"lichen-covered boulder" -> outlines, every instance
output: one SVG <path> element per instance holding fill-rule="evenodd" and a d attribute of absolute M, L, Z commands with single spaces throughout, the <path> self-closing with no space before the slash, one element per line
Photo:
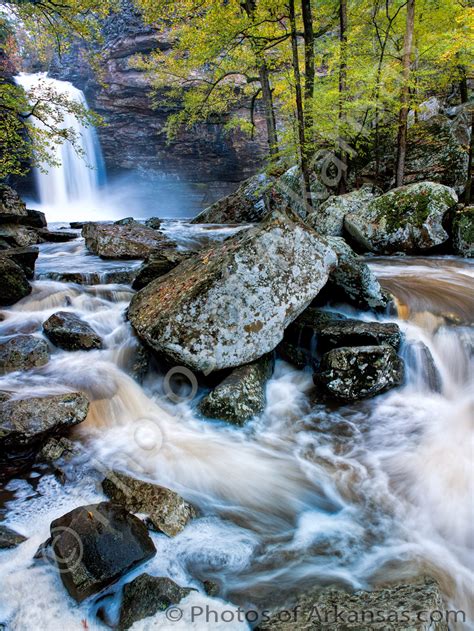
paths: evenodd
<path fill-rule="evenodd" d="M 13 261 L 22 268 L 25 274 L 28 279 L 33 279 L 36 261 L 39 254 L 39 249 L 35 247 L 15 247 L 0 251 L 0 258 L 7 258 Z"/>
<path fill-rule="evenodd" d="M 84 421 L 87 415 L 89 404 L 88 400 L 80 393 L 68 393 L 67 394 L 44 396 L 25 399 L 7 399 L 0 402 L 0 447 L 10 450 L 18 450 L 44 440 L 50 435 L 60 433 L 67 429 Z"/>
<path fill-rule="evenodd" d="M 379 195 L 383 192 L 370 185 L 364 185 L 359 189 L 343 195 L 332 196 L 322 203 L 319 208 L 306 217 L 306 223 L 322 235 L 341 237 L 343 234 L 345 215 L 349 213 L 356 213 L 377 195 Z"/>
<path fill-rule="evenodd" d="M 139 337 L 155 350 L 165 355 L 172 361 L 198 371 L 207 372 L 246 364 L 273 350 L 283 337 L 284 330 L 312 301 L 327 281 L 329 274 L 336 264 L 336 255 L 324 240 L 296 217 L 276 211 L 264 221 L 252 229 L 228 239 L 218 246 L 201 252 L 182 263 L 163 278 L 155 280 L 134 296 L 129 307 L 128 316 Z"/>
<path fill-rule="evenodd" d="M 90 325 L 73 313 L 67 312 L 57 312 L 48 318 L 43 324 L 43 331 L 48 338 L 54 345 L 66 350 L 74 351 L 100 349 L 104 346 L 101 338 Z"/>
<path fill-rule="evenodd" d="M 240 185 L 238 189 L 231 194 L 219 200 L 203 211 L 193 219 L 191 223 L 224 224 L 255 223 L 259 221 L 265 216 L 268 211 L 264 201 L 264 196 L 271 188 L 274 178 L 265 174 L 257 174 L 246 180 Z"/>
<path fill-rule="evenodd" d="M 174 491 L 158 485 L 131 477 L 114 471 L 102 482 L 103 491 L 111 500 L 122 505 L 131 512 L 146 513 L 153 528 L 170 536 L 174 536 L 183 530 L 189 521 L 197 515 L 196 510 Z"/>
<path fill-rule="evenodd" d="M 146 526 L 136 517 L 121 506 L 106 502 L 94 505 L 82 506 L 53 521 L 50 527 L 52 547 L 62 582 L 72 597 L 78 602 L 100 591 L 117 580 L 126 573 L 154 556 L 156 549 L 148 533 Z"/>
<path fill-rule="evenodd" d="M 140 575 L 124 587 L 118 627 L 119 631 L 125 631 L 131 627 L 135 622 L 154 615 L 159 611 L 163 611 L 173 604 L 177 604 L 184 598 L 189 595 L 192 590 L 191 588 L 183 588 L 167 577 L 155 577 L 145 573 Z"/>
<path fill-rule="evenodd" d="M 433 182 L 422 182 L 397 188 L 371 201 L 357 212 L 346 214 L 344 221 L 345 229 L 363 248 L 374 253 L 389 254 L 397 252 L 414 253 L 425 252 L 443 243 L 449 238 L 443 226 L 443 219 L 448 210 L 457 203 L 457 195 L 453 189 Z"/>
<path fill-rule="evenodd" d="M 174 243 L 162 234 L 137 222 L 133 221 L 124 225 L 115 223 L 100 223 L 90 222 L 84 225 L 82 232 L 86 246 L 91 252 L 103 258 L 130 259 L 146 259 L 154 252 L 164 248 L 174 247 Z"/>
<path fill-rule="evenodd" d="M 9 186 L 1 183 L 0 188 L 0 223 L 8 222 L 14 222 L 28 217 L 26 206 L 19 196 L 17 192 Z"/>
<path fill-rule="evenodd" d="M 454 251 L 460 256 L 470 258 L 474 258 L 474 206 L 468 206 L 456 213 L 453 219 L 452 228 L 452 236 Z"/>
<path fill-rule="evenodd" d="M 31 293 L 31 287 L 23 269 L 12 260 L 6 257 L 0 257 L 0 306 L 8 306 L 14 304 Z"/>
<path fill-rule="evenodd" d="M 322 356 L 318 370 L 314 375 L 314 382 L 329 396 L 342 401 L 354 401 L 372 397 L 393 387 L 401 385 L 404 375 L 404 364 L 392 346 L 386 345 L 374 346 L 339 347 L 329 351 Z"/>
<path fill-rule="evenodd" d="M 175 249 L 167 249 L 160 252 L 153 254 L 142 266 L 139 270 L 132 284 L 132 288 L 136 290 L 140 290 L 152 281 L 166 274 L 180 263 L 191 255 L 191 253 L 179 251 Z"/>
<path fill-rule="evenodd" d="M 253 363 L 234 369 L 231 374 L 200 402 L 199 408 L 202 413 L 209 418 L 224 420 L 241 426 L 248 420 L 257 414 L 262 412 L 265 406 L 265 383 L 272 375 L 274 363 L 273 356 L 266 355 Z"/>
<path fill-rule="evenodd" d="M 15 371 L 22 370 L 27 370 L 45 365 L 49 359 L 49 351 L 48 344 L 41 338 L 30 335 L 19 335 L 0 342 L 0 374 L 4 374 Z"/>

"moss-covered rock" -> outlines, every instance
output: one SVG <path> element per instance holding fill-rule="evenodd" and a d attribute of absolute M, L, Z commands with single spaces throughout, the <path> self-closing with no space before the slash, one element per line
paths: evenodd
<path fill-rule="evenodd" d="M 14 304 L 31 293 L 31 287 L 23 269 L 12 260 L 6 257 L 0 257 L 0 306 L 6 306 Z"/>
<path fill-rule="evenodd" d="M 0 374 L 4 374 L 15 371 L 22 370 L 27 370 L 45 365 L 49 360 L 49 350 L 48 345 L 44 339 L 30 335 L 18 335 L 7 340 L 0 342 Z"/>
<path fill-rule="evenodd" d="M 471 258 L 474 257 L 474 206 L 468 206 L 456 213 L 453 220 L 452 231 L 453 246 L 456 253 L 460 256 Z"/>
<path fill-rule="evenodd" d="M 199 409 L 206 416 L 210 418 L 227 421 L 241 426 L 248 420 L 257 414 L 262 412 L 265 406 L 265 383 L 272 376 L 274 361 L 273 356 L 267 355 L 248 365 L 237 368 L 209 394 L 200 402 Z"/>
<path fill-rule="evenodd" d="M 357 212 L 346 214 L 344 221 L 345 229 L 365 249 L 376 253 L 389 254 L 396 252 L 415 253 L 425 252 L 443 243 L 449 238 L 443 226 L 443 219 L 448 210 L 457 203 L 457 196 L 454 190 L 443 185 L 431 182 L 423 182 L 397 188 L 373 200 Z"/>

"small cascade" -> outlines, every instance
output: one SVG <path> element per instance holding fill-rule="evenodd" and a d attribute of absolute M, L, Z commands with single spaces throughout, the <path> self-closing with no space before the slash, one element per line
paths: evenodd
<path fill-rule="evenodd" d="M 58 166 L 41 165 L 35 169 L 35 177 L 40 205 L 47 213 L 48 219 L 64 219 L 64 213 L 71 205 L 81 207 L 83 212 L 88 211 L 99 205 L 98 192 L 105 179 L 104 161 L 96 131 L 93 127 L 85 127 L 72 113 L 64 111 L 63 129 L 73 129 L 77 136 L 79 152 L 69 142 L 53 145 L 51 149 L 52 159 Z M 87 108 L 87 102 L 83 93 L 69 82 L 61 81 L 48 77 L 46 73 L 27 74 L 22 72 L 16 78 L 16 82 L 28 92 L 38 92 L 51 91 Z M 42 122 L 32 116 L 32 123 L 39 128 L 45 127 Z"/>

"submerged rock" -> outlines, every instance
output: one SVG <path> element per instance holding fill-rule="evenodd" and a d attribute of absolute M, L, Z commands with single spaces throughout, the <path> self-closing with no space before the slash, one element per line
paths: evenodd
<path fill-rule="evenodd" d="M 49 349 L 47 344 L 43 339 L 30 335 L 18 335 L 0 343 L 0 374 L 4 374 L 15 371 L 22 370 L 27 370 L 45 365 L 49 360 Z"/>
<path fill-rule="evenodd" d="M 470 258 L 474 258 L 474 206 L 468 206 L 455 214 L 452 225 L 452 232 L 453 246 L 456 253 L 460 256 Z"/>
<path fill-rule="evenodd" d="M 0 251 L 0 258 L 7 258 L 13 261 L 22 268 L 27 278 L 31 280 L 34 276 L 35 265 L 39 254 L 39 249 L 35 247 L 24 247 L 22 248 L 18 247 L 16 248 L 10 248 L 6 250 Z"/>
<path fill-rule="evenodd" d="M 0 524 L 0 549 L 10 549 L 16 547 L 28 539 L 26 537 L 16 532 L 5 526 Z"/>
<path fill-rule="evenodd" d="M 351 593 L 334 588 L 316 588 L 303 594 L 285 611 L 278 613 L 258 626 L 259 631 L 328 631 L 426 631 L 449 631 L 445 615 L 447 608 L 443 601 L 439 585 L 431 578 L 422 578 L 412 582 L 391 584 L 371 592 L 365 591 L 358 591 Z"/>
<path fill-rule="evenodd" d="M 102 483 L 104 493 L 113 501 L 121 504 L 130 511 L 148 514 L 152 527 L 170 536 L 174 536 L 183 530 L 189 521 L 197 515 L 196 510 L 174 491 L 152 483 L 139 480 L 118 472 L 112 472 Z"/>
<path fill-rule="evenodd" d="M 284 330 L 309 304 L 325 284 L 336 262 L 336 255 L 326 242 L 311 229 L 296 218 L 280 212 L 276 212 L 254 228 L 230 238 L 221 245 L 198 253 L 161 278 L 152 282 L 134 296 L 129 307 L 128 316 L 139 337 L 147 344 L 173 361 L 199 371 L 206 372 L 247 364 L 273 350 L 283 337 Z"/>
<path fill-rule="evenodd" d="M 23 269 L 12 260 L 5 257 L 0 257 L 0 306 L 8 306 L 14 304 L 31 293 L 31 287 Z"/>
<path fill-rule="evenodd" d="M 57 243 L 68 242 L 74 240 L 78 238 L 77 234 L 73 232 L 68 232 L 63 230 L 53 231 L 44 228 L 42 229 L 38 229 L 37 231 L 40 241 L 45 242 L 53 242 Z"/>
<path fill-rule="evenodd" d="M 190 257 L 193 253 L 176 251 L 175 249 L 166 249 L 161 252 L 153 254 L 143 265 L 139 270 L 132 284 L 132 288 L 136 290 L 140 290 L 152 281 L 166 274 L 173 269 L 180 263 Z"/>
<path fill-rule="evenodd" d="M 17 192 L 9 186 L 5 184 L 0 184 L 0 223 L 6 223 L 18 221 L 28 218 L 28 213 L 26 209 L 26 206 L 19 196 Z"/>
<path fill-rule="evenodd" d="M 190 593 L 193 589 L 181 587 L 169 578 L 165 577 L 155 577 L 145 573 L 139 576 L 129 583 L 126 584 L 123 591 L 123 598 L 120 613 L 119 630 L 124 631 L 130 628 L 135 622 L 154 615 L 159 611 L 163 611 L 173 604 L 177 604 Z"/>
<path fill-rule="evenodd" d="M 431 182 L 422 182 L 397 188 L 371 201 L 357 212 L 349 213 L 345 216 L 345 228 L 354 239 L 365 249 L 375 253 L 388 254 L 397 252 L 414 253 L 421 253 L 441 244 L 449 238 L 443 226 L 443 219 L 448 210 L 457 203 L 457 195 L 454 190 L 443 185 Z"/>
<path fill-rule="evenodd" d="M 314 375 L 314 382 L 329 396 L 344 401 L 354 401 L 372 397 L 402 383 L 404 376 L 404 364 L 392 346 L 386 345 L 378 346 L 339 347 L 329 351 L 322 356 L 318 370 Z"/>
<path fill-rule="evenodd" d="M 124 574 L 155 555 L 156 550 L 145 525 L 137 518 L 122 507 L 108 502 L 79 507 L 52 522 L 50 527 L 53 549 L 62 582 L 72 597 L 79 602 L 112 584 Z"/>
<path fill-rule="evenodd" d="M 92 253 L 104 258 L 131 259 L 146 259 L 155 251 L 175 246 L 175 244 L 162 234 L 137 222 L 125 225 L 115 224 L 104 224 L 92 222 L 86 224 L 82 230 L 82 235 L 85 239 L 86 246 Z"/>
<path fill-rule="evenodd" d="M 89 401 L 80 393 L 68 393 L 66 394 L 54 395 L 24 399 L 8 399 L 0 402 L 0 447 L 10 450 L 22 449 L 35 443 L 44 441 L 49 435 L 61 433 L 71 427 L 80 423 L 85 420 L 89 406 Z"/>
<path fill-rule="evenodd" d="M 75 314 L 68 312 L 57 312 L 43 323 L 43 329 L 45 334 L 55 346 L 71 351 L 101 349 L 103 346 L 103 342 L 100 336 L 95 332 L 91 326 L 82 320 Z"/>
<path fill-rule="evenodd" d="M 322 203 L 320 207 L 306 217 L 306 223 L 322 235 L 341 237 L 343 234 L 345 215 L 349 213 L 357 213 L 370 201 L 383 192 L 370 185 L 364 185 L 359 189 L 343 195 L 332 196 Z"/>
<path fill-rule="evenodd" d="M 250 364 L 237 368 L 209 394 L 199 404 L 200 411 L 207 417 L 222 420 L 241 425 L 257 414 L 262 412 L 265 406 L 265 383 L 272 375 L 274 363 L 274 358 L 268 355 Z"/>

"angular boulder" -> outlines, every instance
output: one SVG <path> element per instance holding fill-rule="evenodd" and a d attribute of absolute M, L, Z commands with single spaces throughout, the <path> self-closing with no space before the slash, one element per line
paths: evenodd
<path fill-rule="evenodd" d="M 118 629 L 121 631 L 125 631 L 131 627 L 135 622 L 154 615 L 159 611 L 163 611 L 173 604 L 177 605 L 180 601 L 191 593 L 192 589 L 181 587 L 169 578 L 165 577 L 155 577 L 145 573 L 139 576 L 129 583 L 124 586 Z"/>
<path fill-rule="evenodd" d="M 49 360 L 49 349 L 47 344 L 43 339 L 30 335 L 18 335 L 0 343 L 0 374 L 4 374 L 20 370 L 27 370 L 45 365 Z"/>
<path fill-rule="evenodd" d="M 401 342 L 402 335 L 398 325 L 394 323 L 369 322 L 348 318 L 343 315 L 310 307 L 287 328 L 283 341 L 278 348 L 283 358 L 299 367 L 313 365 L 318 357 L 335 348 L 342 347 L 388 345 L 398 351 Z"/>
<path fill-rule="evenodd" d="M 7 258 L 13 261 L 22 268 L 28 280 L 29 279 L 33 279 L 36 261 L 39 254 L 39 249 L 35 247 L 16 247 L 14 248 L 10 248 L 6 250 L 0 251 L 0 258 Z"/>
<path fill-rule="evenodd" d="M 68 232 L 64 230 L 51 231 L 51 230 L 45 228 L 41 228 L 36 231 L 40 242 L 50 242 L 59 243 L 68 242 L 74 240 L 78 238 L 77 234 L 73 232 Z"/>
<path fill-rule="evenodd" d="M 56 346 L 63 349 L 72 351 L 101 349 L 103 346 L 103 342 L 100 336 L 94 331 L 92 327 L 76 315 L 69 312 L 57 312 L 43 323 L 43 331 L 50 341 Z"/>
<path fill-rule="evenodd" d="M 5 184 L 0 184 L 0 223 L 14 223 L 28 217 L 26 206 L 19 196 L 17 192 L 9 186 Z"/>
<path fill-rule="evenodd" d="M 154 230 L 159 230 L 162 222 L 160 218 L 156 217 L 152 217 L 145 220 L 145 226 Z"/>
<path fill-rule="evenodd" d="M 149 257 L 152 253 L 165 247 L 169 248 L 176 245 L 162 234 L 137 222 L 124 225 L 116 224 L 106 224 L 90 222 L 85 225 L 82 230 L 82 235 L 85 239 L 86 247 L 93 253 L 103 258 L 128 259 L 144 259 Z"/>
<path fill-rule="evenodd" d="M 318 370 L 314 375 L 314 381 L 327 396 L 343 401 L 354 401 L 372 397 L 394 387 L 402 384 L 404 376 L 404 364 L 392 346 L 386 345 L 379 346 L 339 347 L 324 354 L 321 359 Z"/>
<path fill-rule="evenodd" d="M 27 247 L 41 242 L 41 239 L 35 229 L 15 224 L 0 224 L 0 238 L 7 243 L 9 247 Z"/>
<path fill-rule="evenodd" d="M 196 510 L 174 491 L 152 483 L 139 480 L 118 472 L 112 472 L 102 483 L 103 492 L 113 501 L 122 505 L 129 511 L 148 514 L 151 524 L 155 529 L 173 537 L 183 530 L 189 521 L 197 515 Z"/>
<path fill-rule="evenodd" d="M 108 502 L 104 502 L 99 504 L 79 507 L 52 522 L 50 528 L 53 551 L 62 581 L 71 596 L 78 602 L 114 583 L 124 574 L 155 555 L 156 550 L 145 525 L 137 518 L 122 507 Z"/>
<path fill-rule="evenodd" d="M 359 189 L 346 194 L 336 196 L 332 196 L 322 203 L 317 210 L 309 214 L 305 221 L 309 225 L 319 233 L 323 235 L 341 237 L 343 236 L 344 222 L 345 215 L 349 213 L 358 213 L 369 201 L 373 200 L 376 195 L 380 195 L 383 192 L 370 185 L 364 185 Z"/>
<path fill-rule="evenodd" d="M 276 211 L 259 225 L 183 262 L 163 278 L 152 282 L 134 296 L 129 307 L 128 316 L 139 337 L 147 344 L 173 361 L 198 371 L 207 372 L 247 364 L 273 350 L 283 337 L 284 330 L 309 304 L 325 284 L 336 263 L 336 255 L 323 239 L 294 216 Z"/>
<path fill-rule="evenodd" d="M 456 254 L 463 257 L 470 258 L 474 258 L 474 206 L 468 206 L 456 213 L 453 219 L 452 228 L 452 233 L 453 247 Z"/>
<path fill-rule="evenodd" d="M 331 587 L 326 589 L 316 588 L 299 596 L 295 607 L 293 603 L 282 612 L 277 612 L 268 620 L 258 625 L 259 631 L 328 631 L 448 631 L 448 623 L 445 615 L 448 611 L 439 586 L 433 579 L 423 577 L 412 582 L 395 583 L 373 591 L 357 591 L 352 593 Z"/>
<path fill-rule="evenodd" d="M 14 304 L 31 293 L 31 287 L 23 269 L 12 260 L 6 257 L 0 257 L 0 306 L 8 306 Z"/>
<path fill-rule="evenodd" d="M 132 288 L 138 291 L 154 280 L 166 274 L 192 254 L 188 252 L 181 252 L 174 249 L 167 249 L 152 255 L 143 265 L 139 270 L 132 284 Z"/>
<path fill-rule="evenodd" d="M 71 427 L 80 423 L 85 420 L 89 406 L 89 401 L 80 393 L 68 393 L 66 394 L 45 396 L 26 399 L 8 399 L 0 401 L 0 446 L 8 450 L 18 450 L 43 441 L 50 435 L 61 433 Z"/>
<path fill-rule="evenodd" d="M 448 210 L 457 203 L 457 195 L 453 189 L 433 182 L 422 182 L 397 188 L 371 201 L 356 213 L 348 213 L 344 220 L 345 229 L 360 246 L 369 251 L 380 254 L 391 254 L 396 252 L 413 253 L 423 253 L 443 243 L 449 238 L 443 226 L 443 219 Z"/>
<path fill-rule="evenodd" d="M 5 526 L 0 524 L 0 549 L 10 549 L 16 547 L 28 539 L 26 537 L 16 532 Z"/>
<path fill-rule="evenodd" d="M 250 364 L 237 368 L 209 394 L 199 403 L 199 409 L 206 417 L 230 422 L 238 425 L 242 425 L 253 416 L 262 412 L 265 406 L 265 383 L 272 375 L 274 363 L 274 357 L 267 355 Z"/>
<path fill-rule="evenodd" d="M 40 211 L 32 209 L 27 209 L 27 218 L 21 218 L 21 224 L 36 228 L 46 228 L 47 224 L 46 217 L 44 213 Z"/>

